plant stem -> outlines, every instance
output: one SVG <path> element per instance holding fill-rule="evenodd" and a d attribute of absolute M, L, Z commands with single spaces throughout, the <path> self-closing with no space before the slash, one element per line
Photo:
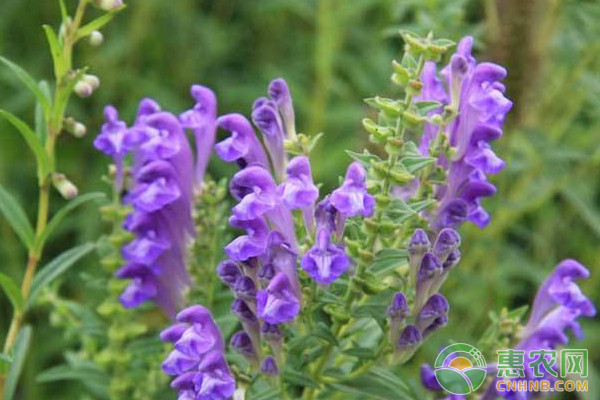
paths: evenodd
<path fill-rule="evenodd" d="M 356 295 L 358 292 L 356 281 L 362 278 L 369 262 L 359 261 L 356 273 L 349 281 L 343 300 L 345 310 L 351 310 L 353 304 L 356 299 Z M 317 378 L 321 375 L 329 360 L 334 348 L 333 344 L 328 344 L 319 360 L 312 371 L 312 377 Z M 398 161 L 398 156 L 395 154 L 388 154 L 387 162 L 388 168 L 388 173 L 384 178 L 381 187 L 381 193 L 388 196 L 391 189 L 392 183 L 389 178 L 389 174 Z M 340 340 L 348 327 L 354 322 L 352 317 L 345 323 L 334 322 L 332 332 L 336 339 Z M 365 248 L 371 252 L 375 251 L 380 232 L 377 231 L 368 236 L 367 242 Z M 398 117 L 394 137 L 403 138 L 406 132 L 406 125 L 401 125 L 401 117 Z M 306 400 L 311 400 L 315 399 L 318 393 L 318 389 L 310 388 L 306 388 L 302 398 Z M 422 54 L 419 58 L 415 74 L 416 79 L 420 79 L 425 63 L 425 58 Z M 411 93 L 407 92 L 403 101 L 404 109 L 409 109 L 412 105 L 414 97 Z M 372 218 L 376 226 L 380 224 L 384 213 L 381 207 L 377 207 L 375 216 Z M 377 357 L 367 369 L 374 365 L 379 357 Z M 362 231 L 366 231 L 366 224 L 364 221 Z"/>
<path fill-rule="evenodd" d="M 54 99 L 62 99 L 65 95 L 68 99 L 69 94 L 65 92 L 66 87 L 65 81 L 72 64 L 72 49 L 75 42 L 76 33 L 81 23 L 88 0 L 80 0 L 71 28 L 66 35 L 60 61 L 64 62 L 68 67 L 68 71 L 63 71 L 55 77 L 56 90 Z M 65 108 L 60 106 L 59 102 L 54 101 L 49 116 L 46 121 L 47 137 L 45 145 L 45 151 L 52 166 L 54 165 L 56 140 L 62 129 Z M 45 232 L 48 221 L 50 200 L 51 175 L 40 178 L 37 221 L 33 244 L 40 241 Z M 21 288 L 21 295 L 26 305 L 38 264 L 43 252 L 43 243 L 38 246 L 33 246 L 28 249 L 28 260 Z M 14 346 L 24 319 L 24 310 L 16 310 L 11 321 L 8 334 L 4 342 L 3 351 L 6 355 Z M 0 400 L 4 400 L 5 375 L 0 375 Z M 57 66 L 58 60 L 54 60 L 54 71 L 58 71 Z"/>

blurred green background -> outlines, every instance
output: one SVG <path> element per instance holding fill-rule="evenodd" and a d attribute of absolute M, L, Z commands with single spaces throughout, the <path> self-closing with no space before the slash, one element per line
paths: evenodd
<path fill-rule="evenodd" d="M 504 137 L 496 144 L 499 155 L 507 161 L 507 169 L 491 180 L 500 188 L 496 198 L 484 202 L 494 218 L 485 230 L 464 226 L 463 261 L 443 290 L 452 303 L 449 327 L 434 336 L 403 375 L 414 378 L 419 362 L 432 362 L 439 347 L 451 340 L 475 343 L 488 324 L 488 312 L 505 307 L 513 308 L 531 301 L 540 282 L 562 258 L 577 258 L 592 270 L 592 278 L 581 284 L 596 304 L 600 304 L 600 34 L 600 1 L 594 0 L 220 0 L 140 0 L 127 2 L 129 7 L 104 29 L 105 43 L 97 49 L 83 43 L 77 52 L 76 65 L 88 65 L 101 80 L 101 89 L 89 99 L 72 101 L 70 114 L 87 124 L 89 135 L 79 141 L 64 134 L 59 143 L 59 169 L 78 185 L 82 193 L 107 189 L 99 180 L 109 161 L 91 147 L 101 122 L 103 105 L 111 103 L 118 107 L 125 120 L 132 121 L 140 97 L 154 97 L 167 109 L 179 113 L 192 104 L 187 91 L 192 82 L 210 86 L 217 92 L 220 113 L 236 111 L 249 115 L 253 99 L 264 94 L 270 79 L 283 76 L 292 88 L 299 131 L 311 134 L 326 132 L 313 157 L 315 180 L 324 182 L 326 190 L 334 185 L 350 160 L 343 149 L 361 149 L 369 145 L 359 123 L 367 111 L 361 99 L 378 94 L 392 98 L 396 93 L 390 82 L 390 61 L 401 53 L 402 45 L 397 32 L 401 28 L 457 40 L 465 34 L 475 35 L 478 60 L 498 61 L 509 68 L 508 95 L 516 104 L 508 119 Z M 38 79 L 51 79 L 51 64 L 41 25 L 60 20 L 56 1 L 0 0 L 0 54 L 20 64 Z M 48 310 L 40 309 L 29 318 L 35 327 L 34 347 L 25 371 L 22 399 L 79 399 L 81 387 L 35 383 L 36 373 L 60 361 L 69 341 L 48 324 Z M 4 121 L 0 121 L 0 182 L 18 198 L 33 219 L 36 208 L 35 163 L 21 139 Z M 103 228 L 96 210 L 90 206 L 66 223 L 46 252 L 47 259 L 80 242 L 98 237 Z M 34 115 L 33 98 L 4 67 L 0 71 L 0 106 L 24 118 Z M 0 269 L 21 281 L 26 255 L 8 225 L 0 220 Z M 66 297 L 85 299 L 86 289 L 81 273 L 98 268 L 95 257 L 88 257 L 66 280 L 60 290 Z M 600 365 L 600 324 L 597 320 L 584 322 L 586 339 L 575 346 L 590 349 L 594 365 Z M 585 399 L 597 399 L 600 388 L 597 367 L 593 369 L 589 393 L 579 395 Z M 5 298 L 0 297 L 0 332 L 6 331 L 11 309 Z M 214 177 L 226 176 L 232 171 L 224 163 L 213 159 L 209 170 Z M 55 196 L 55 207 L 64 201 Z"/>

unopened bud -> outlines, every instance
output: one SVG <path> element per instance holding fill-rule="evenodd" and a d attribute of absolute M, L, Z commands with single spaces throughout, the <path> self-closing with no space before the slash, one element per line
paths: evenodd
<path fill-rule="evenodd" d="M 123 5 L 123 1 L 121 0 L 94 0 L 94 4 L 99 8 L 105 11 L 111 11 Z"/>
<path fill-rule="evenodd" d="M 67 179 L 65 175 L 60 173 L 54 173 L 52 176 L 52 182 L 57 191 L 66 199 L 69 200 L 75 198 L 78 194 L 78 189 L 71 181 Z"/>
<path fill-rule="evenodd" d="M 89 97 L 93 93 L 93 89 L 89 84 L 82 80 L 81 80 L 75 84 L 74 90 L 76 94 L 80 97 L 84 98 Z"/>
<path fill-rule="evenodd" d="M 94 75 L 85 74 L 84 76 L 83 74 L 82 80 L 86 83 L 94 90 L 98 89 L 100 85 L 100 81 L 98 77 Z"/>
<path fill-rule="evenodd" d="M 93 31 L 90 35 L 89 37 L 89 41 L 92 46 L 98 46 L 102 44 L 104 40 L 104 38 L 103 34 L 99 31 Z"/>
<path fill-rule="evenodd" d="M 86 135 L 87 131 L 87 129 L 85 125 L 77 121 L 73 118 L 69 117 L 65 119 L 64 124 L 65 129 L 74 136 L 78 138 L 80 138 Z"/>

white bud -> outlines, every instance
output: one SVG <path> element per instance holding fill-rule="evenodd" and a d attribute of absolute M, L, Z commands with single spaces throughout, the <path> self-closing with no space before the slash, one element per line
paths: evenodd
<path fill-rule="evenodd" d="M 95 5 L 101 9 L 107 11 L 111 11 L 119 7 L 123 4 L 123 0 L 94 0 Z"/>
<path fill-rule="evenodd" d="M 52 176 L 52 182 L 57 191 L 66 199 L 69 200 L 75 198 L 78 194 L 78 189 L 72 182 L 68 180 L 64 174 L 58 173 L 54 173 Z"/>
<path fill-rule="evenodd" d="M 93 89 L 88 83 L 83 80 L 79 80 L 75 85 L 74 90 L 77 95 L 83 98 L 85 98 L 91 96 Z"/>
<path fill-rule="evenodd" d="M 104 40 L 104 38 L 103 34 L 99 31 L 96 30 L 91 33 L 89 37 L 89 41 L 92 46 L 98 46 L 102 44 Z"/>
<path fill-rule="evenodd" d="M 73 127 L 73 131 L 72 133 L 75 137 L 80 138 L 85 136 L 87 132 L 87 129 L 85 125 L 79 122 L 75 122 L 74 126 Z"/>
<path fill-rule="evenodd" d="M 87 75 L 83 75 L 82 80 L 83 81 L 89 85 L 92 89 L 93 90 L 97 90 L 100 85 L 100 81 L 98 77 L 94 75 L 90 75 L 86 74 Z"/>

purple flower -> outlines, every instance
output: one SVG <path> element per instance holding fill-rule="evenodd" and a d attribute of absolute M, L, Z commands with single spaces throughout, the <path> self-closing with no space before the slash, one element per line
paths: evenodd
<path fill-rule="evenodd" d="M 441 79 L 437 76 L 436 63 L 431 61 L 427 61 L 424 66 L 421 78 L 423 85 L 422 95 L 414 99 L 417 101 L 436 101 L 442 103 L 446 100 L 446 93 Z M 424 155 L 428 155 L 431 142 L 435 139 L 438 131 L 438 126 L 434 124 L 428 123 L 425 126 L 423 136 L 419 148 Z M 428 118 L 441 112 L 442 106 L 428 113 Z"/>
<path fill-rule="evenodd" d="M 230 188 L 232 195 L 240 201 L 232 210 L 235 217 L 241 220 L 248 220 L 255 219 L 262 216 L 276 206 L 278 198 L 277 194 L 276 185 L 271 175 L 266 169 L 259 166 L 250 166 L 241 170 L 235 174 L 230 183 Z"/>
<path fill-rule="evenodd" d="M 275 360 L 273 356 L 267 356 L 263 361 L 263 362 L 261 366 L 261 372 L 266 375 L 269 376 L 274 376 L 279 374 L 279 369 Z"/>
<path fill-rule="evenodd" d="M 505 88 L 500 82 L 506 75 L 505 69 L 497 65 L 489 63 L 477 63 L 471 54 L 472 38 L 466 36 L 458 45 L 457 53 L 453 56 L 450 63 L 442 72 L 450 90 L 449 99 L 451 107 L 457 109 L 458 117 L 450 124 L 448 135 L 450 144 L 454 150 L 452 159 L 442 161 L 448 172 L 447 185 L 439 188 L 437 194 L 440 203 L 433 221 L 433 227 L 438 230 L 444 227 L 455 227 L 468 220 L 482 228 L 489 222 L 489 216 L 480 204 L 481 198 L 493 195 L 497 189 L 487 181 L 486 174 L 494 174 L 503 170 L 504 162 L 495 155 L 489 143 L 502 135 L 501 129 L 506 115 L 513 105 L 504 95 Z"/>
<path fill-rule="evenodd" d="M 256 316 L 245 301 L 241 299 L 235 299 L 231 306 L 231 310 L 236 317 L 245 324 L 252 325 L 258 325 L 258 321 Z"/>
<path fill-rule="evenodd" d="M 460 246 L 461 240 L 460 236 L 454 229 L 448 228 L 443 228 L 439 233 L 434 244 L 433 249 L 433 253 L 439 257 L 442 262 L 444 262 L 450 254 Z"/>
<path fill-rule="evenodd" d="M 344 217 L 348 218 L 360 215 L 364 217 L 369 217 L 373 214 L 375 203 L 374 197 L 367 192 L 366 181 L 366 172 L 363 166 L 357 162 L 353 162 L 348 168 L 343 185 L 339 188 L 333 191 L 330 199 L 331 203 Z"/>
<path fill-rule="evenodd" d="M 319 190 L 313 183 L 310 164 L 308 157 L 304 156 L 297 156 L 291 160 L 287 168 L 287 181 L 280 185 L 280 191 L 283 204 L 291 210 L 313 206 L 319 195 Z"/>
<path fill-rule="evenodd" d="M 395 355 L 396 359 L 401 363 L 405 362 L 412 357 L 420 345 L 422 341 L 422 336 L 419 330 L 416 326 L 412 325 L 407 325 L 404 329 L 400 335 L 396 342 Z"/>
<path fill-rule="evenodd" d="M 312 279 L 318 283 L 327 284 L 331 283 L 341 276 L 349 268 L 350 261 L 344 250 L 343 246 L 331 243 L 330 236 L 330 232 L 326 229 L 320 229 L 317 235 L 317 239 L 315 245 L 303 257 L 301 263 L 302 267 Z"/>
<path fill-rule="evenodd" d="M 225 161 L 230 162 L 236 161 L 241 168 L 245 168 L 248 165 L 257 164 L 267 168 L 269 164 L 261 144 L 256 135 L 250 123 L 245 117 L 240 114 L 228 114 L 217 118 L 217 126 L 231 133 L 230 137 L 216 144 L 215 149 L 219 157 Z"/>
<path fill-rule="evenodd" d="M 253 344 L 250 336 L 247 332 L 243 331 L 238 331 L 232 335 L 230 342 L 230 346 L 236 351 L 245 357 L 252 360 L 256 359 L 256 351 Z"/>
<path fill-rule="evenodd" d="M 277 108 L 282 118 L 287 136 L 288 138 L 292 138 L 296 135 L 295 124 L 295 116 L 291 94 L 288 86 L 285 80 L 279 77 L 271 82 L 268 89 L 269 96 L 277 106 Z"/>
<path fill-rule="evenodd" d="M 238 279 L 238 278 L 242 277 L 242 271 L 237 263 L 231 260 L 225 260 L 218 265 L 217 269 L 217 273 L 223 283 L 232 288 Z"/>
<path fill-rule="evenodd" d="M 263 218 L 259 218 L 251 220 L 240 220 L 234 216 L 230 218 L 230 223 L 234 228 L 245 229 L 247 234 L 238 237 L 225 247 L 225 253 L 232 259 L 236 261 L 245 261 L 251 258 L 262 255 L 265 251 L 269 229 L 267 223 Z"/>
<path fill-rule="evenodd" d="M 418 316 L 417 321 L 417 327 L 422 331 L 426 330 L 436 319 L 447 314 L 449 310 L 449 304 L 446 298 L 440 294 L 436 293 L 429 298 L 425 303 L 421 309 Z"/>
<path fill-rule="evenodd" d="M 582 339 L 582 332 L 578 321 L 580 317 L 592 317 L 597 314 L 594 305 L 583 293 L 575 281 L 589 278 L 589 271 L 577 261 L 568 259 L 560 263 L 540 287 L 536 295 L 529 320 L 521 335 L 522 339 L 514 348 L 525 351 L 525 366 L 534 360 L 529 356 L 529 351 L 545 349 L 550 350 L 566 346 L 570 340 L 566 332 L 571 331 L 577 339 Z M 500 393 L 496 391 L 496 380 L 489 385 L 482 398 L 487 400 L 502 397 L 509 399 L 521 399 L 526 400 L 533 397 L 531 392 L 504 392 Z M 554 379 L 550 373 L 544 373 L 543 378 L 531 376 L 531 371 L 525 370 L 525 380 Z"/>
<path fill-rule="evenodd" d="M 285 134 L 279 114 L 275 104 L 271 101 L 260 101 L 260 98 L 254 105 L 252 113 L 252 120 L 262 133 L 265 145 L 270 156 L 276 176 L 282 178 L 286 163 L 284 145 Z"/>
<path fill-rule="evenodd" d="M 300 303 L 295 293 L 292 284 L 285 273 L 279 271 L 271 281 L 267 288 L 258 292 L 257 297 L 257 307 L 258 317 L 271 324 L 278 324 L 292 321 L 298 314 L 300 310 Z"/>
<path fill-rule="evenodd" d="M 117 110 L 108 106 L 105 111 L 107 121 L 95 142 L 96 147 L 114 157 L 119 169 L 127 152 L 132 152 L 134 161 L 132 182 L 123 200 L 133 206 L 133 211 L 126 219 L 124 227 L 135 235 L 134 239 L 121 249 L 127 264 L 115 273 L 118 278 L 131 280 L 130 284 L 124 291 L 120 299 L 125 307 L 135 307 L 149 300 L 155 301 L 167 314 L 174 314 L 186 286 L 191 283 L 185 265 L 188 241 L 194 232 L 191 208 L 193 177 L 192 154 L 186 137 L 176 117 L 169 113 L 160 111 L 160 107 L 153 100 L 145 99 L 140 104 L 135 125 L 128 130 L 124 122 L 118 120 Z M 121 189 L 121 170 L 117 177 L 117 190 Z"/>
<path fill-rule="evenodd" d="M 290 244 L 283 234 L 277 231 L 272 231 L 269 235 L 267 241 L 267 246 L 265 256 L 265 261 L 263 269 L 268 265 L 272 266 L 275 273 L 282 272 L 287 276 L 299 300 L 300 299 L 301 293 L 300 285 L 298 281 L 297 270 L 297 252 L 292 249 Z"/>
<path fill-rule="evenodd" d="M 103 153 L 112 157 L 116 165 L 117 173 L 115 183 L 117 192 L 121 190 L 123 182 L 123 160 L 126 154 L 131 150 L 126 143 L 126 137 L 129 131 L 125 122 L 119 120 L 118 111 L 112 106 L 106 106 L 104 110 L 105 122 L 101 127 L 101 131 L 94 141 L 94 146 Z"/>
<path fill-rule="evenodd" d="M 206 399 L 218 400 L 230 398 L 235 390 L 235 382 L 224 357 L 224 344 L 222 336 L 209 311 L 201 306 L 192 306 L 181 311 L 177 316 L 177 323 L 167 329 L 161 333 L 161 340 L 173 343 L 175 348 L 163 363 L 163 370 L 170 375 L 177 376 L 171 386 L 179 392 L 179 399 Z"/>
<path fill-rule="evenodd" d="M 434 371 L 429 364 L 422 364 L 420 370 L 420 375 L 423 386 L 427 389 L 431 391 L 439 391 L 443 390 L 436 377 Z"/>
<path fill-rule="evenodd" d="M 391 304 L 387 310 L 387 316 L 394 319 L 403 319 L 408 316 L 410 312 L 407 301 L 405 296 L 401 291 L 395 294 Z"/>
<path fill-rule="evenodd" d="M 215 142 L 216 132 L 217 102 L 214 92 L 208 88 L 200 85 L 192 85 L 190 92 L 196 103 L 192 109 L 182 113 L 179 117 L 181 123 L 184 128 L 191 129 L 194 133 L 196 145 L 196 182 L 201 185 L 210 157 Z"/>

